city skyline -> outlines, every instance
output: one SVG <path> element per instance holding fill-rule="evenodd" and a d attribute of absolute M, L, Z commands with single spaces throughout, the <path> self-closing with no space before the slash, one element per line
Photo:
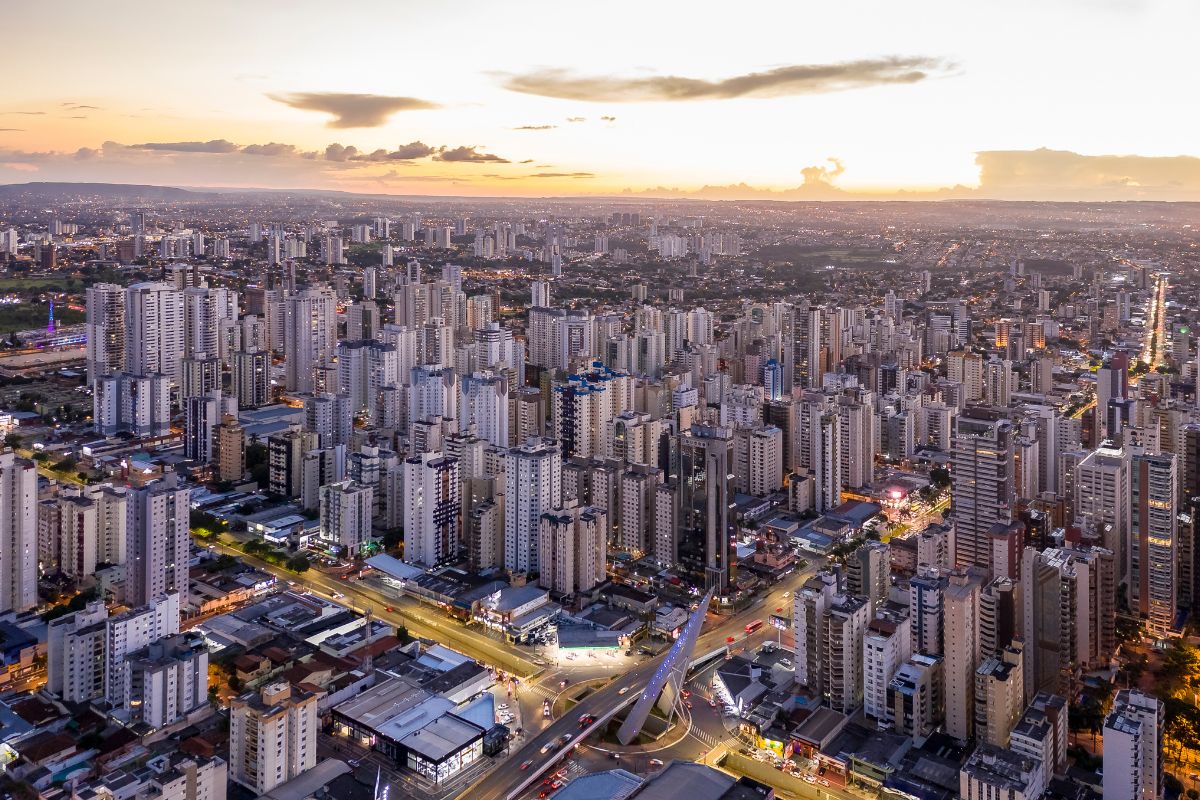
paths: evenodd
<path fill-rule="evenodd" d="M 221 1 L 196 9 L 130 1 L 113 4 L 87 27 L 69 23 L 83 4 L 65 4 L 50 58 L 42 36 L 13 37 L 14 63 L 32 65 L 0 105 L 0 182 L 89 181 L 199 187 L 321 189 L 405 195 L 694 197 L 708 199 L 861 199 L 1200 200 L 1200 159 L 1189 136 L 1199 116 L 1187 97 L 1187 72 L 1177 62 L 1200 10 L 1152 0 L 1009 4 L 1004 14 L 933 0 L 900 6 L 872 2 L 838 10 L 765 3 L 730 9 L 708 3 L 678 8 L 607 4 L 603 14 L 541 3 L 422 5 L 354 2 L 332 17 L 316 3 L 260 4 L 252 15 Z M 34 3 L 9 8 L 12 30 L 28 30 L 43 20 Z"/>

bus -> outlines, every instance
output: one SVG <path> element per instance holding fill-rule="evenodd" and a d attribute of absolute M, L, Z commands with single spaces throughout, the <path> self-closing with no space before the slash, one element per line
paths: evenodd
<path fill-rule="evenodd" d="M 753 621 L 745 626 L 745 633 L 748 635 L 753 633 L 762 627 L 764 623 L 761 619 Z"/>

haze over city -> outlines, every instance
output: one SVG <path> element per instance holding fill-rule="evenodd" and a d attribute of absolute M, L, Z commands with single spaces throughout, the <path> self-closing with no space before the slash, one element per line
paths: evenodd
<path fill-rule="evenodd" d="M 312 1 L 157 3 L 117 0 L 97 16 L 91 3 L 58 4 L 52 55 L 41 36 L 14 36 L 7 53 L 21 79 L 7 81 L 0 109 L 0 181 L 73 180 L 201 186 L 332 189 L 396 194 L 518 196 L 622 194 L 719 198 L 840 199 L 901 197 L 1087 200 L 1200 198 L 1200 163 L 1193 133 L 1200 123 L 1190 71 L 1178 65 L 1200 20 L 1196 4 L 1149 0 L 964 3 L 937 0 L 843 3 L 628 3 L 353 2 L 339 8 Z M 46 21 L 38 5 L 20 1 L 5 8 L 13 31 L 37 30 Z"/>

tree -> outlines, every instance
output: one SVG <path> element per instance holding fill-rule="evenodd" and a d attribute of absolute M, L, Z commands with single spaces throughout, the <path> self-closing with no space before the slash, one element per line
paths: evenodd
<path fill-rule="evenodd" d="M 303 555 L 297 555 L 288 559 L 286 563 L 286 568 L 301 575 L 311 567 L 311 563 L 307 557 Z"/>
<path fill-rule="evenodd" d="M 14 450 L 20 448 L 23 439 L 16 433 L 8 433 L 4 439 L 4 446 Z"/>
<path fill-rule="evenodd" d="M 930 479 L 934 487 L 939 488 L 944 488 L 950 486 L 950 475 L 948 469 L 940 467 L 936 467 L 930 471 Z"/>
<path fill-rule="evenodd" d="M 1200 651 L 1178 639 L 1173 639 L 1171 646 L 1166 652 L 1157 674 L 1164 687 L 1165 693 L 1172 694 L 1181 689 L 1194 689 L 1200 686 Z"/>

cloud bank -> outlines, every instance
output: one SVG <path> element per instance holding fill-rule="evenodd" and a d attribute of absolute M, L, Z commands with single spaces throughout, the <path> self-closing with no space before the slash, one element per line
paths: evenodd
<path fill-rule="evenodd" d="M 954 64 L 938 58 L 894 56 L 825 64 L 791 65 L 714 80 L 670 75 L 664 76 L 628 77 L 597 75 L 580 75 L 566 69 L 546 68 L 522 74 L 503 76 L 502 85 L 511 91 L 553 98 L 583 101 L 631 103 L 636 102 L 717 100 L 747 97 L 765 98 L 827 93 L 881 85 L 916 83 L 933 76 L 948 74 L 954 69 Z"/>
<path fill-rule="evenodd" d="M 136 183 L 183 186 L 236 186 L 297 189 L 377 187 L 418 193 L 417 186 L 459 183 L 470 187 L 473 194 L 504 194 L 513 181 L 559 181 L 591 187 L 598 181 L 591 171 L 573 171 L 540 162 L 528 173 L 516 164 L 479 146 L 432 146 L 416 140 L 392 149 L 363 150 L 336 142 L 319 151 L 303 150 L 291 144 L 275 142 L 239 145 L 222 138 L 200 142 L 152 142 L 129 145 L 111 141 L 71 151 L 26 151 L 0 147 L 0 183 L 31 180 Z M 797 168 L 790 188 L 773 189 L 738 183 L 690 188 L 632 187 L 624 191 L 630 195 L 735 200 L 783 200 L 806 201 L 982 199 L 1078 201 L 1200 201 L 1200 158 L 1189 156 L 1085 155 L 1066 150 L 986 150 L 975 154 L 980 176 L 977 186 L 951 186 L 925 191 L 864 190 L 840 186 L 850 167 L 837 158 Z M 472 167 L 510 164 L 514 166 L 487 173 Z M 420 164 L 430 167 L 429 174 L 412 174 Z M 614 189 L 602 185 L 588 191 L 612 193 Z"/>

